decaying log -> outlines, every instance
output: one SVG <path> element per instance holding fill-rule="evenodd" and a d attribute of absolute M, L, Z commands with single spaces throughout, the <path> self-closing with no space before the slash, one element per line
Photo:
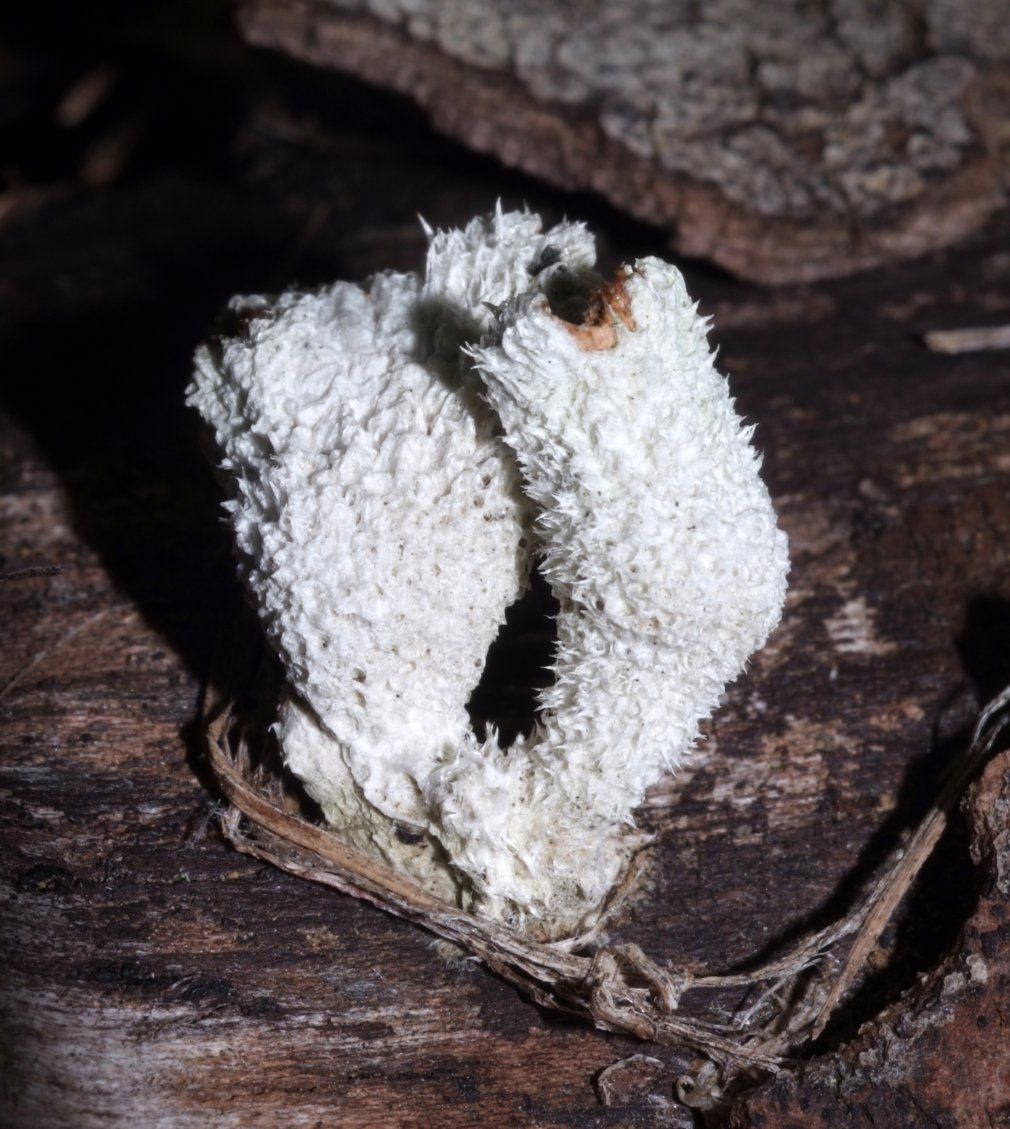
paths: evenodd
<path fill-rule="evenodd" d="M 285 786 L 282 770 L 263 747 L 270 740 L 257 713 L 243 720 L 209 690 L 203 708 L 208 766 L 225 801 L 220 818 L 225 837 L 236 849 L 297 876 L 366 901 L 420 926 L 470 955 L 549 1012 L 582 1018 L 601 1030 L 627 1034 L 660 1046 L 678 1046 L 699 1056 L 700 1066 L 678 1078 L 677 1092 L 682 1104 L 708 1112 L 728 1108 L 736 1095 L 805 1058 L 855 990 L 872 973 L 871 958 L 908 893 L 930 859 L 967 790 L 1006 738 L 1010 721 L 1010 685 L 982 709 L 968 745 L 947 765 L 939 792 L 903 846 L 853 908 L 825 927 L 808 931 L 771 960 L 730 975 L 698 973 L 653 961 L 636 943 L 609 943 L 605 930 L 637 886 L 640 861 L 613 894 L 591 932 L 556 943 L 537 942 L 505 926 L 446 903 L 398 873 L 348 845 L 300 809 L 299 795 Z M 997 761 L 1003 791 L 976 797 L 971 851 L 976 865 L 984 861 L 1001 877 L 1006 866 L 995 850 L 1010 842 L 1010 752 Z M 683 1017 L 680 1003 L 688 993 L 728 994 L 736 990 L 743 998 L 729 1013 L 724 1006 L 700 1020 Z M 992 1087 L 965 1095 L 948 1086 L 946 1095 L 969 1124 L 990 1113 Z M 972 980 L 989 980 L 975 945 L 965 958 Z M 607 1103 L 619 1088 L 620 1064 L 614 1064 L 600 1092 Z M 964 977 L 956 973 L 942 980 L 963 987 Z M 956 1029 L 953 1036 L 961 1051 L 969 1041 Z M 980 930 L 971 923 L 968 936 L 977 937 Z M 895 1057 L 887 1053 L 882 1060 L 890 1067 Z M 759 1001 L 743 1006 L 748 993 Z"/>
<path fill-rule="evenodd" d="M 742 276 L 769 282 L 807 280 L 842 274 L 942 247 L 972 231 L 1006 203 L 1010 152 L 1010 35 L 1002 0 L 891 5 L 822 0 L 815 4 L 740 2 L 654 4 L 644 0 L 596 8 L 555 0 L 500 5 L 488 0 L 427 0 L 401 4 L 375 0 L 244 0 L 241 23 L 249 40 L 392 88 L 416 99 L 440 130 L 562 188 L 597 190 L 630 214 L 668 229 L 679 253 L 711 259 Z"/>
<path fill-rule="evenodd" d="M 805 1071 L 784 1074 L 741 1103 L 732 1120 L 733 1129 L 866 1129 L 883 1125 L 916 1129 L 939 1125 L 962 1129 L 1005 1123 L 1010 1115 L 1010 1043 L 1005 1036 L 1010 1010 L 1010 754 L 1003 753 L 991 764 L 966 801 L 973 859 L 980 870 L 979 900 L 952 953 L 904 998 L 893 1004 L 837 1055 L 813 1061 Z"/>
<path fill-rule="evenodd" d="M 182 401 L 192 349 L 230 294 L 418 265 L 424 251 L 415 211 L 442 226 L 523 199 L 552 221 L 597 205 L 472 160 L 420 126 L 412 110 L 376 96 L 363 123 L 357 86 L 298 87 L 300 73 L 235 46 L 231 71 L 204 76 L 162 61 L 156 84 L 113 59 L 128 114 L 150 112 L 145 98 L 170 98 L 172 113 L 153 114 L 140 166 L 110 186 L 72 183 L 73 154 L 52 163 L 59 186 L 37 185 L 0 214 L 0 341 L 4 357 L 0 443 L 0 1119 L 5 1129 L 339 1124 L 347 1129 L 694 1125 L 676 1083 L 699 1066 L 692 1053 L 552 1017 L 478 964 L 437 948 L 421 928 L 232 851 L 215 830 L 221 799 L 206 771 L 197 715 L 217 644 L 242 610 L 214 485 Z M 690 772 L 651 793 L 640 820 L 659 837 L 650 867 L 609 941 L 638 946 L 663 967 L 742 971 L 852 908 L 931 805 L 980 705 L 1010 681 L 1010 350 L 936 353 L 923 344 L 926 333 L 1005 325 L 1010 311 L 1010 224 L 1000 219 L 974 241 L 926 259 L 851 278 L 769 290 L 689 267 L 689 285 L 707 313 L 741 413 L 757 424 L 767 478 L 792 546 L 791 592 L 783 626 L 729 693 Z M 893 1129 L 986 1111 L 997 1122 L 1007 1103 L 1003 953 L 1006 818 L 1002 760 L 994 763 L 869 957 L 872 969 L 801 1068 L 791 1064 L 736 1104 L 740 1126 L 829 1124 L 832 1093 L 851 1124 Z M 663 252 L 663 237 L 601 208 L 591 218 L 609 268 L 624 256 Z M 179 98 L 200 106 L 184 139 L 172 132 Z M 504 674 L 498 696 L 517 709 Z M 731 1112 L 706 1113 L 706 1129 Z"/>

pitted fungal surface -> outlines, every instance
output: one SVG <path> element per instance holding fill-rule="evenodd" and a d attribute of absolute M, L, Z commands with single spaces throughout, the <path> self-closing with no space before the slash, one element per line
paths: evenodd
<path fill-rule="evenodd" d="M 383 274 L 366 283 L 233 301 L 245 329 L 200 351 L 190 399 L 212 426 L 233 491 L 227 505 L 247 582 L 291 684 L 277 721 L 283 755 L 340 836 L 422 882 L 434 893 L 542 936 L 560 936 L 590 923 L 641 841 L 632 817 L 648 786 L 680 763 L 721 694 L 777 622 L 784 597 L 788 557 L 746 428 L 738 419 L 678 270 L 656 259 L 643 259 L 605 284 L 593 273 L 594 241 L 580 224 L 563 224 L 545 233 L 533 214 L 500 212 L 457 231 L 431 234 L 425 275 Z M 541 692 L 535 729 L 502 750 L 493 732 L 478 740 L 465 709 L 506 609 L 524 589 L 536 561 L 559 603 L 553 683 Z"/>

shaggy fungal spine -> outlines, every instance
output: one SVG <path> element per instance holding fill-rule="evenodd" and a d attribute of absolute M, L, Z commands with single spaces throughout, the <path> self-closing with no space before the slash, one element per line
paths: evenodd
<path fill-rule="evenodd" d="M 212 425 L 235 491 L 229 507 L 245 578 L 292 685 L 276 727 L 283 754 L 341 837 L 415 877 L 435 893 L 544 936 L 560 936 L 590 923 L 638 844 L 632 814 L 650 785 L 681 762 L 705 718 L 777 621 L 784 597 L 787 555 L 749 438 L 713 365 L 705 329 L 676 269 L 656 259 L 643 259 L 604 286 L 592 272 L 594 243 L 581 224 L 563 224 L 544 234 L 537 216 L 499 211 L 456 232 L 430 233 L 425 276 L 382 274 L 365 284 L 232 302 L 247 319 L 245 334 L 200 351 L 189 399 Z M 504 750 L 472 733 L 465 707 L 507 606 L 522 592 L 535 557 L 560 604 L 553 684 L 541 693 L 536 731 Z"/>

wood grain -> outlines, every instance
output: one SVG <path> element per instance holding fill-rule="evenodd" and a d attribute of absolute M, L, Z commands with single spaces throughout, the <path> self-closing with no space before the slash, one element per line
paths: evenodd
<path fill-rule="evenodd" d="M 740 1102 L 732 1117 L 733 1129 L 817 1129 L 822 1126 L 840 1129 L 898 1125 L 913 1129 L 940 1124 L 957 1129 L 999 1124 L 1010 1115 L 1010 1096 L 1007 1091 L 1008 1047 L 1002 1035 L 1010 1009 L 1010 977 L 1005 973 L 1010 952 L 1010 929 L 1007 924 L 1008 860 L 1007 814 L 1010 809 L 1010 754 L 995 758 L 967 799 L 966 810 L 972 833 L 972 853 L 981 871 L 978 902 L 950 955 L 907 995 L 890 1006 L 838 1054 L 815 1060 L 803 1074 L 786 1073 Z"/>

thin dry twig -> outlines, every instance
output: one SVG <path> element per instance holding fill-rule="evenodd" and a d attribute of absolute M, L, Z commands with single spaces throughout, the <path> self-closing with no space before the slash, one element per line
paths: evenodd
<path fill-rule="evenodd" d="M 468 950 L 495 973 L 521 990 L 539 1005 L 583 1018 L 600 1028 L 631 1035 L 653 1043 L 685 1046 L 704 1056 L 708 1065 L 677 1083 L 682 1102 L 704 1109 L 718 1102 L 730 1087 L 771 1074 L 817 1039 L 863 972 L 868 956 L 941 835 L 949 815 L 1010 719 L 1010 686 L 982 711 L 969 746 L 953 765 L 933 806 L 886 872 L 854 909 L 833 925 L 801 938 L 789 951 L 759 967 L 730 975 L 701 975 L 662 967 L 634 944 L 598 944 L 594 932 L 560 942 L 535 942 L 499 923 L 446 904 L 413 882 L 347 845 L 323 828 L 284 808 L 282 785 L 262 769 L 253 769 L 246 728 L 229 705 L 208 694 L 205 709 L 207 758 L 228 805 L 220 820 L 227 839 L 238 849 L 291 873 L 363 899 Z M 686 991 L 716 991 L 759 988 L 758 1001 L 725 1022 L 677 1014 Z M 844 963 L 836 950 L 854 935 Z M 626 897 L 628 883 L 616 898 Z"/>
<path fill-rule="evenodd" d="M 988 758 L 995 742 L 1008 720 L 1003 712 L 1010 701 L 1010 686 L 984 708 L 977 721 L 967 751 L 952 764 L 938 795 L 912 835 L 906 847 L 870 893 L 865 903 L 865 916 L 846 960 L 813 1025 L 812 1037 L 816 1038 L 822 1033 L 837 1005 L 859 976 L 870 954 L 901 901 L 947 827 L 949 816 L 959 802 L 966 788 Z"/>
<path fill-rule="evenodd" d="M 8 565 L 0 566 L 0 582 L 44 576 L 60 575 L 63 570 L 62 565 L 50 564 L 20 566 Z"/>
<path fill-rule="evenodd" d="M 957 354 L 1010 348 L 1010 325 L 989 327 L 971 327 L 949 330 L 938 330 L 925 333 L 923 339 L 930 351 L 947 354 Z"/>
<path fill-rule="evenodd" d="M 96 624 L 115 612 L 121 611 L 129 605 L 119 604 L 102 608 L 68 630 L 48 646 L 38 651 L 21 667 L 0 686 L 0 702 L 4 701 L 7 697 L 26 676 L 44 662 L 55 652 L 61 649 Z"/>

